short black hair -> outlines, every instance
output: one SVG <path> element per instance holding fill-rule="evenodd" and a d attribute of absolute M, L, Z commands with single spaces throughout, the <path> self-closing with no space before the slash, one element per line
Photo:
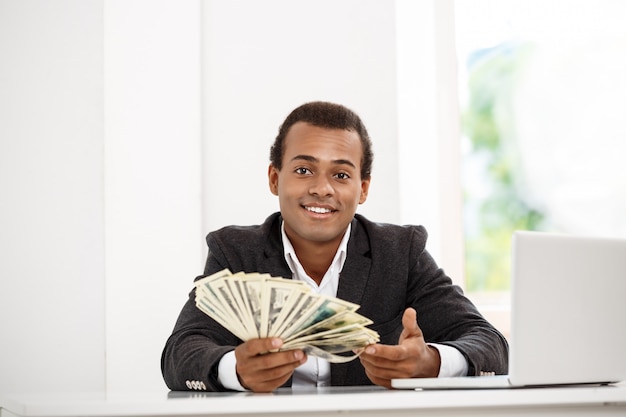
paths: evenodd
<path fill-rule="evenodd" d="M 279 129 L 279 132 L 270 150 L 270 162 L 278 170 L 282 170 L 282 159 L 284 152 L 283 145 L 288 132 L 293 125 L 298 122 L 305 122 L 317 127 L 333 129 L 342 129 L 356 132 L 359 135 L 362 146 L 363 153 L 361 163 L 361 179 L 370 179 L 373 160 L 372 144 L 368 133 L 364 125 L 359 117 L 356 113 L 342 105 L 328 102 L 318 101 L 303 104 L 292 111 L 287 117 Z"/>

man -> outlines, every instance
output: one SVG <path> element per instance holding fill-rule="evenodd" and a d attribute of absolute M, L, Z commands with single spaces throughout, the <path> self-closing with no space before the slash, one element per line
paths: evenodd
<path fill-rule="evenodd" d="M 357 115 L 343 106 L 325 102 L 312 102 L 298 107 L 285 120 L 271 149 L 268 176 L 270 191 L 278 197 L 281 212 L 270 215 L 261 226 L 227 227 L 207 235 L 209 252 L 203 277 L 227 268 L 233 272 L 256 272 L 305 281 L 315 292 L 337 297 L 360 305 L 359 313 L 375 322 L 369 327 L 380 334 L 380 343 L 366 347 L 357 360 L 340 364 L 332 364 L 298 350 L 276 351 L 283 344 L 279 338 L 252 339 L 244 343 L 195 307 L 195 291 L 191 293 L 164 348 L 161 367 L 165 381 L 171 390 L 197 389 L 214 391 L 243 390 L 269 392 L 283 386 L 361 385 L 374 384 L 390 388 L 392 378 L 478 375 L 484 372 L 502 374 L 508 371 L 508 346 L 504 337 L 483 318 L 473 305 L 440 269 L 425 249 L 427 234 L 423 227 L 374 223 L 356 213 L 358 205 L 364 203 L 368 196 L 373 155 L 367 130 Z"/>

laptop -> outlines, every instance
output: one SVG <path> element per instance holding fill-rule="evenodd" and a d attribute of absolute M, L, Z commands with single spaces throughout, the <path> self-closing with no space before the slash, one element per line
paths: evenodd
<path fill-rule="evenodd" d="M 399 389 L 452 389 L 533 387 L 563 385 L 610 384 L 626 380 L 626 239 L 589 237 L 540 232 L 517 231 L 512 235 L 511 302 L 511 334 L 509 342 L 509 374 L 497 376 L 475 376 L 448 378 L 409 378 L 392 380 L 392 387 Z"/>

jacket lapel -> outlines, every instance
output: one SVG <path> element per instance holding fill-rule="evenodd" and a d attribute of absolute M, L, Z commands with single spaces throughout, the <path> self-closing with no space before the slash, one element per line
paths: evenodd
<path fill-rule="evenodd" d="M 275 213 L 265 222 L 264 227 L 267 227 L 266 235 L 267 239 L 263 249 L 264 257 L 261 261 L 261 267 L 263 271 L 271 274 L 272 276 L 290 279 L 292 278 L 292 273 L 284 258 L 284 251 L 281 236 L 280 225 L 281 227 L 282 218 L 279 213 Z"/>
<path fill-rule="evenodd" d="M 348 245 L 346 261 L 340 274 L 337 297 L 360 305 L 362 300 L 369 276 L 371 265 L 370 248 L 367 236 L 359 221 L 355 219 L 352 222 L 352 231 Z"/>

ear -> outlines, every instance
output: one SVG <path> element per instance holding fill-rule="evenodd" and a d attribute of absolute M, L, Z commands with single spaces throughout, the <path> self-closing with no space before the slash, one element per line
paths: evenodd
<path fill-rule="evenodd" d="M 271 163 L 268 168 L 268 181 L 270 190 L 274 195 L 278 195 L 278 182 L 279 172 Z"/>
<path fill-rule="evenodd" d="M 368 195 L 371 179 L 372 178 L 365 180 L 361 180 L 361 193 L 360 197 L 359 204 L 363 204 L 366 200 Z"/>

